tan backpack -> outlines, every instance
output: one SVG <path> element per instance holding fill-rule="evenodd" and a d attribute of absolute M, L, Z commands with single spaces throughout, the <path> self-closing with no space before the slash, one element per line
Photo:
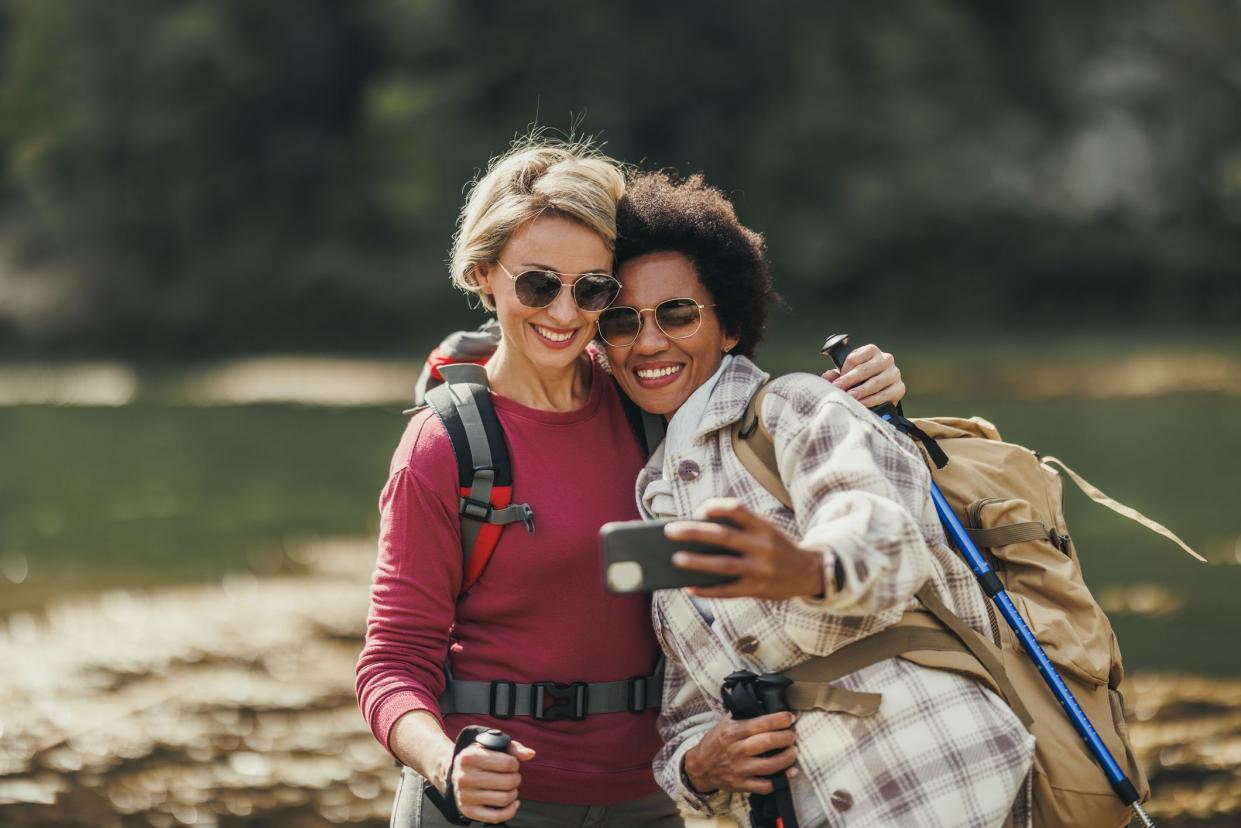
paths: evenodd
<path fill-rule="evenodd" d="M 937 443 L 950 460 L 941 470 L 928 460 L 934 480 L 1003 583 L 1010 596 L 1112 754 L 1139 790 L 1143 802 L 1149 797 L 1149 783 L 1135 759 L 1123 713 L 1121 689 L 1124 672 L 1118 644 L 1110 622 L 1086 586 L 1063 513 L 1063 489 L 1057 464 L 1095 501 L 1173 540 L 1197 559 L 1204 560 L 1166 528 L 1106 496 L 1058 460 L 1001 440 L 998 430 L 986 420 L 975 418 L 919 418 L 912 421 Z M 990 599 L 985 600 L 991 623 L 991 640 L 975 632 L 939 602 L 930 589 L 918 593 L 926 612 L 910 612 L 895 626 L 830 655 L 785 671 L 795 681 L 817 686 L 896 653 L 918 664 L 970 674 L 999 692 L 1036 737 L 1033 783 L 1033 823 L 1041 828 L 1127 825 L 1132 813 L 1114 794 L 1108 781 L 1011 630 L 997 615 Z M 767 388 L 761 387 L 732 431 L 733 450 L 750 473 L 790 509 L 791 499 L 779 476 L 772 437 L 755 413 Z M 954 635 L 936 638 L 926 626 L 946 626 Z"/>

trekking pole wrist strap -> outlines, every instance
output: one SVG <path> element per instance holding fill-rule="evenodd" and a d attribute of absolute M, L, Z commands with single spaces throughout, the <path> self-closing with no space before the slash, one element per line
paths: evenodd
<path fill-rule="evenodd" d="M 466 748 L 473 744 L 479 735 L 489 729 L 484 726 L 472 725 L 462 728 L 455 742 L 453 752 L 446 774 L 445 790 L 442 795 L 430 781 L 426 781 L 424 789 L 427 798 L 449 823 L 462 826 L 471 825 L 473 821 L 461 813 L 457 805 L 453 771 L 458 755 Z"/>

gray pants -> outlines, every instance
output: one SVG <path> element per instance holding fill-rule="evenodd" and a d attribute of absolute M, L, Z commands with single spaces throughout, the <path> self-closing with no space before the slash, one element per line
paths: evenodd
<path fill-rule="evenodd" d="M 650 826 L 654 828 L 683 828 L 684 823 L 671 799 L 662 793 L 651 796 L 607 806 L 570 805 L 522 799 L 517 815 L 506 824 L 512 828 L 629 828 L 633 826 Z M 451 826 L 423 794 L 424 781 L 414 770 L 403 768 L 392 812 L 391 828 L 447 828 Z"/>

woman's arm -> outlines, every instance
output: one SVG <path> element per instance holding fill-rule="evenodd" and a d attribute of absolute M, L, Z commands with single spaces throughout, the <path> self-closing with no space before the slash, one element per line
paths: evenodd
<path fill-rule="evenodd" d="M 420 709 L 410 711 L 399 718 L 390 731 L 388 748 L 395 758 L 404 765 L 413 769 L 442 793 L 445 789 L 455 743 L 445 735 L 438 719 L 428 711 Z"/>
<path fill-rule="evenodd" d="M 438 488 L 421 479 L 406 465 L 395 469 L 381 495 L 378 554 L 372 582 L 365 641 L 356 667 L 356 688 L 361 710 L 380 744 L 391 747 L 391 732 L 400 718 L 414 710 L 424 711 L 442 725 L 438 703 L 445 684 L 443 669 L 447 655 L 457 593 L 461 580 L 461 556 L 457 516 L 443 498 L 435 496 Z M 409 756 L 396 757 L 415 766 L 425 764 Z"/>
<path fill-rule="evenodd" d="M 494 823 L 511 818 L 516 811 L 520 762 L 533 758 L 534 752 L 514 741 L 505 755 L 471 745 L 452 760 L 454 745 L 444 732 L 438 699 L 445 686 L 444 667 L 462 574 L 459 522 L 452 496 L 457 486 L 456 460 L 447 442 L 423 438 L 421 431 L 431 419 L 429 414 L 420 422 L 412 422 L 393 462 L 393 471 L 380 497 L 379 549 L 372 585 L 366 639 L 357 667 L 357 690 L 360 706 L 377 739 L 404 765 L 410 766 L 443 793 L 451 771 L 459 810 L 471 818 Z"/>
<path fill-rule="evenodd" d="M 689 785 L 682 773 L 686 756 L 721 719 L 719 713 L 708 703 L 666 639 L 666 625 L 657 604 L 653 609 L 655 631 L 665 656 L 665 670 L 658 728 L 663 744 L 653 761 L 653 769 L 657 783 L 674 801 L 696 813 L 712 817 L 730 811 L 731 794 L 726 790 L 707 787 L 698 788 L 699 779 Z"/>
<path fill-rule="evenodd" d="M 927 521 L 924 506 L 929 505 L 930 476 L 924 460 L 908 440 L 852 400 L 829 391 L 826 396 L 808 383 L 793 381 L 787 398 L 768 394 L 770 410 L 764 412 L 774 438 L 778 464 L 791 496 L 800 533 L 799 547 L 821 553 L 826 588 L 821 605 L 836 615 L 872 615 L 903 606 L 932 573 L 932 556 L 925 537 L 940 530 L 933 513 Z"/>
<path fill-rule="evenodd" d="M 870 615 L 902 605 L 931 574 L 931 562 L 922 527 L 914 514 L 927 499 L 929 475 L 922 460 L 913 449 L 901 445 L 872 415 L 829 391 L 814 394 L 803 379 L 788 398 L 774 391 L 765 398 L 763 417 L 774 437 L 781 476 L 793 499 L 797 521 L 803 535 L 799 543 L 789 539 L 780 529 L 731 498 L 708 501 L 701 509 L 703 516 L 728 518 L 738 527 L 689 522 L 670 525 L 665 532 L 674 539 L 718 544 L 742 553 L 738 558 L 678 553 L 677 563 L 685 568 L 739 576 L 733 584 L 692 590 L 703 597 L 751 596 L 776 600 L 795 598 L 817 599 L 817 603 L 838 615 Z"/>

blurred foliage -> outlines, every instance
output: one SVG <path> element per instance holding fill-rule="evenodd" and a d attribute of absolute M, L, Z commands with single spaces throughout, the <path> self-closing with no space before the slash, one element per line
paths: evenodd
<path fill-rule="evenodd" d="M 1241 3 L 1203 0 L 1050 4 L 941 0 L 889 4 L 751 3 L 740 0 L 604 3 L 572 8 L 545 0 L 514 4 L 437 0 L 203 0 L 78 3 L 71 0 L 0 0 L 0 348 L 7 350 L 205 351 L 406 347 L 470 317 L 446 281 L 445 259 L 464 184 L 531 122 L 603 136 L 609 152 L 627 161 L 705 173 L 734 196 L 744 221 L 766 232 L 782 287 L 796 315 L 865 313 L 878 324 L 928 328 L 944 322 L 1032 327 L 1049 323 L 1236 323 L 1241 309 Z"/>

